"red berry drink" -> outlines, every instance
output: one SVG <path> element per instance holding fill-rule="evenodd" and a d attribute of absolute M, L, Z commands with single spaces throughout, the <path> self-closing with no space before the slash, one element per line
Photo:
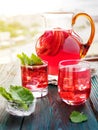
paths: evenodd
<path fill-rule="evenodd" d="M 36 51 L 38 55 L 39 56 L 44 60 L 48 61 L 49 69 L 49 74 L 52 75 L 57 75 L 58 73 L 58 63 L 62 60 L 67 59 L 65 60 L 70 59 L 80 59 L 80 44 L 81 44 L 79 40 L 78 41 L 79 37 L 77 35 L 78 39 L 76 37 L 73 33 L 72 30 L 68 30 L 66 31 L 60 28 L 55 28 L 57 29 L 49 30 L 45 31 L 43 35 L 39 37 L 39 38 L 36 45 Z"/>
<path fill-rule="evenodd" d="M 91 79 L 90 73 L 90 69 L 87 67 L 85 61 L 83 64 L 79 65 L 78 64 L 70 65 L 66 63 L 60 66 L 59 68 L 58 85 L 58 91 L 60 96 L 62 100 L 68 104 L 73 105 L 79 105 L 83 103 L 89 98 L 91 87 L 91 82 L 90 77 Z"/>
<path fill-rule="evenodd" d="M 45 96 L 48 92 L 48 87 L 47 89 L 48 85 L 48 80 L 47 67 L 47 63 L 42 64 L 44 65 L 33 65 L 31 66 L 27 65 L 23 65 L 22 64 L 21 69 L 22 85 L 27 88 L 31 90 L 33 93 L 35 97 L 40 97 Z"/>

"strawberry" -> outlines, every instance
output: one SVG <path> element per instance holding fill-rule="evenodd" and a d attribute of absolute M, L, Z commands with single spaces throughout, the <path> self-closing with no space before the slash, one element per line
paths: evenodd
<path fill-rule="evenodd" d="M 56 28 L 50 31 L 49 29 L 49 31 L 45 31 L 43 35 L 39 37 L 38 41 L 36 42 L 38 42 L 37 45 L 38 43 L 37 47 L 38 45 L 37 50 L 37 54 L 39 55 L 43 54 L 41 55 L 49 55 L 47 54 L 51 55 L 55 55 L 57 53 L 64 42 L 64 40 L 68 37 L 68 33 L 63 30 L 60 28 Z"/>

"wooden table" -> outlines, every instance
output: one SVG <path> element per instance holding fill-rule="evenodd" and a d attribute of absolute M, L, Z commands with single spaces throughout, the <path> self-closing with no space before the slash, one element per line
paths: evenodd
<path fill-rule="evenodd" d="M 2 106 L 2 99 L 0 102 L 1 102 L 0 109 L 0 130 L 98 130 L 98 113 L 94 108 L 90 99 L 84 104 L 80 106 L 70 106 L 64 103 L 60 98 L 57 91 L 57 86 L 55 85 L 50 85 L 48 86 L 49 90 L 48 95 L 42 98 L 37 99 L 37 102 L 35 110 L 30 116 L 24 117 L 19 117 L 11 115 L 5 111 L 5 107 Z M 74 110 L 77 110 L 87 115 L 88 119 L 86 122 L 76 124 L 71 122 L 69 118 L 70 113 Z M 7 79 L 10 80 L 10 83 L 8 84 L 12 83 L 13 80 L 15 80 L 15 75 L 13 72 L 12 74 L 14 78 L 13 79 L 10 74 L 10 77 Z M 19 78 L 19 74 L 17 70 L 17 74 Z M 13 69 L 13 66 L 12 67 Z M 10 69 L 9 70 L 10 72 Z"/>
<path fill-rule="evenodd" d="M 39 99 L 37 99 L 37 103 L 36 105 L 35 112 L 30 115 L 31 116 L 25 117 L 21 117 L 13 116 L 7 113 L 5 110 L 1 112 L 2 118 L 0 122 L 0 130 L 98 130 L 98 124 L 97 120 L 95 116 L 89 100 L 83 105 L 74 107 L 73 106 L 69 106 L 64 103 L 64 101 L 63 103 L 59 97 L 57 90 L 57 87 L 53 85 L 49 85 L 49 92 L 47 96 Z M 70 113 L 74 110 L 77 110 L 84 113 L 88 116 L 88 121 L 82 123 L 76 124 L 72 123 L 69 118 Z"/>

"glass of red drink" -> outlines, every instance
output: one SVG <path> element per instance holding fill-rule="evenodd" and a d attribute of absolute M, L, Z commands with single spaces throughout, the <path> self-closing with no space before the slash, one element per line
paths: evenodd
<path fill-rule="evenodd" d="M 48 71 L 47 73 L 48 69 L 47 71 L 48 67 L 48 64 L 45 60 L 42 65 L 31 65 L 33 66 L 27 65 L 21 65 L 21 70 L 22 86 L 23 86 L 31 90 L 34 96 L 34 97 L 38 98 L 36 97 L 42 97 L 46 95 L 47 95 L 48 91 Z"/>
<path fill-rule="evenodd" d="M 79 105 L 86 102 L 86 101 L 89 97 L 91 89 L 91 75 L 89 63 L 87 61 L 79 60 L 64 60 L 59 63 L 59 67 L 58 84 L 58 92 L 62 100 L 68 104 L 73 105 Z"/>

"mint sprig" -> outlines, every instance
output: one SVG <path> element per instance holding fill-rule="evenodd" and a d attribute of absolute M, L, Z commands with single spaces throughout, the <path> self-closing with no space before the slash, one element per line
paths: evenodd
<path fill-rule="evenodd" d="M 14 86 L 10 85 L 10 88 L 8 92 L 4 87 L 1 86 L 0 89 L 0 94 L 8 101 L 20 108 L 25 109 L 23 110 L 28 110 L 28 109 L 30 105 L 33 101 L 34 100 L 34 96 L 33 96 L 31 91 L 26 88 L 25 88 L 22 86 Z"/>
<path fill-rule="evenodd" d="M 33 62 L 34 65 L 38 64 L 37 65 L 43 64 L 42 60 L 41 59 L 41 58 L 36 55 L 32 53 L 30 58 Z"/>
<path fill-rule="evenodd" d="M 17 54 L 17 56 L 20 60 L 22 65 L 40 65 L 44 63 L 42 61 L 41 58 L 36 55 L 32 53 L 31 56 L 27 56 L 26 54 L 22 52 L 21 54 Z"/>
<path fill-rule="evenodd" d="M 70 115 L 70 120 L 74 123 L 80 123 L 88 120 L 87 116 L 85 114 L 81 113 L 78 111 L 73 111 Z"/>

